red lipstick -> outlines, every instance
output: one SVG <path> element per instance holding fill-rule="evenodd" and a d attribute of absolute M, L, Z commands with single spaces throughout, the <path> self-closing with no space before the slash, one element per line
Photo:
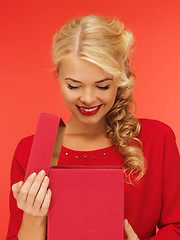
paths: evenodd
<path fill-rule="evenodd" d="M 83 115 L 87 115 L 88 116 L 96 114 L 99 110 L 102 105 L 103 104 L 95 106 L 94 106 L 90 108 L 85 107 L 76 105 L 78 109 Z M 94 108 L 97 108 L 95 110 L 89 111 L 84 111 L 87 110 L 89 110 Z M 85 109 L 86 110 L 82 110 L 84 109 Z M 80 108 L 84 108 L 82 109 Z"/>

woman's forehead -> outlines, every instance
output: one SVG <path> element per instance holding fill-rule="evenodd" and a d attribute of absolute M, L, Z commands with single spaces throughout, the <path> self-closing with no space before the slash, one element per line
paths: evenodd
<path fill-rule="evenodd" d="M 60 65 L 60 69 L 59 69 L 62 75 L 70 75 L 72 76 L 67 76 L 78 80 L 81 81 L 80 78 L 92 78 L 97 81 L 98 81 L 105 78 L 112 78 L 112 75 L 106 72 L 101 68 L 97 65 L 93 63 L 86 60 L 82 59 L 79 57 L 67 57 L 63 59 L 62 58 Z"/>

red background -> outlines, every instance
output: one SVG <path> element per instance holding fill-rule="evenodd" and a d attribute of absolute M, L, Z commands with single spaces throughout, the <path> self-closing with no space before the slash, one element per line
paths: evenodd
<path fill-rule="evenodd" d="M 1 68 L 0 75 L 0 103 L 1 119 L 0 130 L 1 170 L 0 181 L 1 187 L 0 224 L 1 228 L 0 233 L 0 239 L 4 239 L 7 231 L 9 212 L 8 200 L 9 202 L 10 171 L 11 163 L 15 148 L 20 139 L 28 135 L 34 134 L 38 118 L 40 111 L 52 114 L 62 115 L 65 122 L 69 119 L 70 113 L 63 104 L 58 83 L 53 77 L 53 73 L 49 71 L 53 67 L 51 59 L 51 46 L 53 34 L 67 21 L 77 16 L 83 15 L 96 14 L 107 16 L 116 16 L 134 33 L 136 50 L 132 66 L 132 70 L 137 77 L 134 97 L 137 103 L 136 117 L 156 119 L 164 122 L 170 126 L 174 130 L 176 137 L 178 146 L 180 146 L 180 124 L 179 103 L 180 73 L 179 69 L 180 37 L 180 14 L 180 4 L 178 0 L 165 1 L 165 0 L 138 1 L 130 0 L 122 1 L 118 0 L 104 1 L 90 1 L 78 0 L 74 1 L 38 0 L 25 1 L 21 0 L 12 1 L 1 1 L 0 16 L 1 29 L 0 46 L 0 64 Z"/>

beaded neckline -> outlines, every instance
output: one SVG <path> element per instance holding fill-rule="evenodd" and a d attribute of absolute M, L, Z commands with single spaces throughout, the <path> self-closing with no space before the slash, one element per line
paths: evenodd
<path fill-rule="evenodd" d="M 99 152 L 107 150 L 111 150 L 113 148 L 117 148 L 115 147 L 117 146 L 113 145 L 106 147 L 94 150 L 87 150 L 83 151 L 70 149 L 62 145 L 62 147 L 61 145 L 62 149 L 74 152 L 84 153 L 87 152 L 85 153 L 90 152 L 88 153 L 95 152 Z"/>

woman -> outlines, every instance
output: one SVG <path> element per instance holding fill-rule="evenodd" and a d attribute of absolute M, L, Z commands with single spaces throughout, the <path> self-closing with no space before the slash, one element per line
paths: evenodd
<path fill-rule="evenodd" d="M 124 221 L 124 229 L 128 239 L 166 239 L 170 240 L 180 239 L 180 177 L 179 173 L 180 165 L 180 159 L 173 130 L 166 124 L 156 120 L 148 119 L 137 119 L 134 115 L 134 110 L 132 94 L 135 83 L 135 75 L 130 71 L 129 60 L 130 53 L 133 46 L 133 36 L 131 32 L 124 29 L 124 25 L 116 19 L 106 18 L 95 15 L 90 15 L 74 19 L 63 26 L 53 39 L 53 59 L 57 76 L 59 80 L 61 91 L 65 104 L 72 114 L 70 120 L 67 122 L 58 165 L 85 165 L 123 165 L 125 177 L 125 218 L 128 222 Z M 25 183 L 23 180 L 34 136 L 28 136 L 20 141 L 17 147 L 12 161 L 11 178 L 12 191 L 10 195 L 10 218 L 7 239 L 34 239 L 42 240 L 46 239 L 46 225 L 48 211 L 51 200 L 51 192 L 48 188 L 49 180 L 43 171 L 33 176 L 31 174 Z M 156 226 L 160 229 L 156 234 Z M 113 153 L 112 158 L 106 157 Z"/>

